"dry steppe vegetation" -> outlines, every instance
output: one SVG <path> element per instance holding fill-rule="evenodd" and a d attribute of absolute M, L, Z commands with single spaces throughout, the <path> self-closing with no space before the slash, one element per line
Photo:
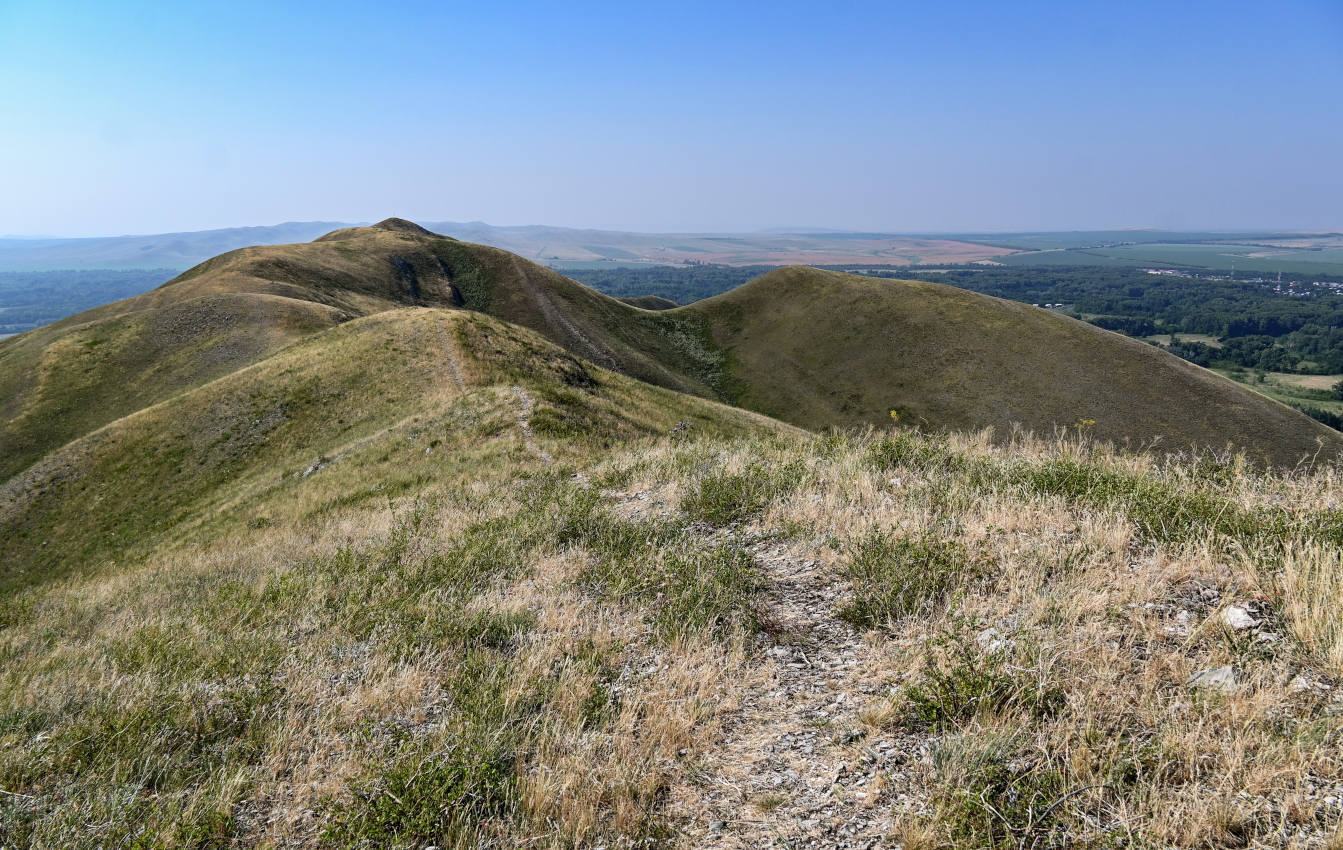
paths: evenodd
<path fill-rule="evenodd" d="M 1305 463 L 1268 469 L 1246 455 L 1118 450 L 1077 404 L 1101 377 L 1087 362 L 1064 362 L 1071 389 L 1036 382 L 1033 392 L 1078 421 L 1061 428 L 927 428 L 928 411 L 967 416 L 1011 387 L 986 341 L 1018 322 L 1059 347 L 1106 339 L 1056 318 L 923 284 L 903 287 L 791 269 L 693 309 L 638 310 L 499 251 L 443 240 L 397 220 L 297 246 L 225 254 L 152 293 L 0 344 L 10 475 L 0 490 L 0 847 L 1087 847 L 1342 846 L 1343 480 L 1307 419 L 1152 351 L 1111 366 L 1189 389 L 1145 421 L 1221 398 L 1223 418 L 1193 424 L 1189 440 L 1239 421 L 1252 444 Z M 872 306 L 902 317 L 901 350 L 927 353 L 914 363 L 830 327 Z M 163 337 L 174 356 L 139 356 L 157 327 L 215 316 L 207 333 Z M 889 401 L 893 362 L 919 391 L 911 402 Z M 949 336 L 927 323 L 939 311 L 955 320 Z M 836 383 L 847 365 L 871 392 Z M 789 424 L 711 398 L 787 414 Z M 61 417 L 84 400 L 97 401 L 76 422 Z M 935 356 L 970 352 L 958 369 Z"/>
<path fill-rule="evenodd" d="M 288 493 L 252 503 L 247 520 L 210 541 L 163 540 L 138 563 L 21 592 L 4 605 L 0 770 L 6 846 L 90 846 L 742 846 L 1339 846 L 1343 653 L 1340 485 L 1334 470 L 1264 476 L 1230 459 L 1164 460 L 1115 453 L 1075 435 L 994 446 L 985 436 L 937 437 L 907 432 L 810 435 L 787 430 L 741 437 L 671 424 L 600 447 L 541 402 L 520 422 L 512 391 L 485 387 L 375 448 L 421 483 L 389 494 L 347 490 L 363 474 L 341 460 L 304 478 Z M 1222 683 L 1199 687 L 1196 673 L 1230 667 Z"/>

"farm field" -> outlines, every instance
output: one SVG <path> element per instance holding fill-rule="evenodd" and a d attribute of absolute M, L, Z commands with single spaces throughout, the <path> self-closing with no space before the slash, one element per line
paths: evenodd
<path fill-rule="evenodd" d="M 1315 247 L 1247 242 L 1219 242 L 1157 243 L 1083 247 L 1019 252 L 995 259 L 1007 265 L 1036 265 L 1159 266 L 1198 270 L 1252 272 L 1275 274 L 1280 271 L 1287 274 L 1324 276 L 1343 274 L 1343 249 L 1329 240 Z"/>
<path fill-rule="evenodd" d="M 1307 375 L 1277 372 L 1270 372 L 1269 377 L 1275 380 L 1308 389 L 1329 390 L 1337 383 L 1343 379 L 1343 375 Z"/>
<path fill-rule="evenodd" d="M 1175 334 L 1156 334 L 1143 337 L 1147 341 L 1153 342 L 1164 347 L 1172 345 L 1172 336 L 1178 337 L 1181 342 L 1198 343 L 1215 348 L 1222 348 L 1223 344 L 1218 337 L 1205 334 L 1179 333 Z"/>
<path fill-rule="evenodd" d="M 1217 368 L 1213 370 L 1220 374 L 1275 400 L 1296 408 L 1312 408 L 1343 417 L 1343 401 L 1334 396 L 1329 390 L 1334 384 L 1343 379 L 1343 375 L 1303 375 L 1278 372 L 1256 373 L 1243 370 Z"/>
<path fill-rule="evenodd" d="M 1299 244 L 1314 245 L 1322 238 L 1313 234 L 1256 233 L 1222 234 L 1206 232 L 1191 232 L 1156 230 L 1110 230 L 1104 231 L 1030 232 L 987 234 L 956 234 L 947 237 L 1023 251 L 1045 251 L 1074 250 L 1132 243 L 1142 244 L 1171 243 L 1212 243 L 1232 239 L 1256 242 L 1291 239 Z"/>

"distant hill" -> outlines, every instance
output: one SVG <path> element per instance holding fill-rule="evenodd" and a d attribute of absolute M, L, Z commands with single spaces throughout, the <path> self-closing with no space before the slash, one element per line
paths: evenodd
<path fill-rule="evenodd" d="M 254 354 L 255 363 L 175 395 L 167 384 L 159 395 L 167 398 L 128 415 L 81 422 L 84 433 L 0 485 L 0 533 L 6 541 L 7 558 L 0 570 L 0 592 L 52 578 L 120 552 L 166 527 L 207 528 L 259 499 L 283 498 L 292 485 L 335 460 L 343 462 L 333 473 L 357 482 L 387 464 L 376 460 L 440 417 L 465 395 L 473 395 L 480 427 L 493 420 L 513 425 L 523 404 L 534 427 L 559 433 L 582 428 L 612 438 L 666 432 L 681 420 L 693 425 L 699 434 L 766 433 L 788 428 L 757 415 L 594 369 L 532 332 L 471 311 L 409 308 L 382 311 L 316 333 L 270 356 Z M 156 371 L 136 375 L 133 406 L 154 399 L 143 390 Z M 272 309 L 287 307 L 271 296 L 261 296 L 252 305 Z M 250 333 L 222 347 L 243 349 L 256 341 Z"/>
<path fill-rule="evenodd" d="M 1343 448 L 1343 436 L 1288 408 L 1154 348 L 1046 311 L 931 283 L 881 280 L 804 268 L 780 269 L 719 297 L 681 308 L 646 310 L 607 296 L 502 250 L 445 238 L 409 222 L 393 218 L 376 226 L 339 229 L 310 243 L 237 249 L 201 264 L 153 291 L 0 342 L 0 477 L 12 476 L 52 449 L 128 414 L 255 363 L 300 340 L 358 317 L 410 306 L 465 307 L 527 327 L 595 365 L 667 388 L 737 405 L 804 427 L 890 425 L 893 410 L 901 423 L 932 429 L 1025 428 L 1045 433 L 1082 424 L 1099 438 L 1168 450 L 1232 447 L 1274 464 L 1291 465 L 1310 457 L 1334 458 Z"/>
<path fill-rule="evenodd" d="M 936 237 L 836 232 L 790 233 L 712 233 L 664 234 L 538 226 L 496 226 L 478 222 L 430 222 L 429 230 L 461 240 L 499 247 L 545 265 L 633 265 L 714 263 L 732 265 L 771 264 L 966 262 L 1008 254 L 1010 249 Z M 39 271 L 65 269 L 111 269 L 186 268 L 221 253 L 241 247 L 307 241 L 347 224 L 332 222 L 294 222 L 277 225 L 152 235 L 67 239 L 0 238 L 0 271 Z"/>
<path fill-rule="evenodd" d="M 0 238 L 0 271 L 39 271 L 73 269 L 133 269 L 186 268 L 218 254 L 246 246 L 289 243 L 310 240 L 343 225 L 331 222 L 289 222 L 277 225 L 149 235 L 87 238 L 58 238 L 44 239 Z"/>

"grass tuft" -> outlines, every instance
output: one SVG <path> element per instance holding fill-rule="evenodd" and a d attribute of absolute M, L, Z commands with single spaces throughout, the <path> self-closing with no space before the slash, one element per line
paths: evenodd
<path fill-rule="evenodd" d="M 681 502 L 681 511 L 689 519 L 721 527 L 750 520 L 761 515 L 771 503 L 794 490 L 803 479 L 803 467 L 798 463 L 774 464 L 752 463 L 738 473 L 719 472 L 702 476 L 693 490 Z"/>
<path fill-rule="evenodd" d="M 850 557 L 843 573 L 854 583 L 853 599 L 839 610 L 839 616 L 858 628 L 867 629 L 889 626 L 895 620 L 926 611 L 945 602 L 952 593 L 984 575 L 984 568 L 980 560 L 974 557 L 964 543 L 927 534 L 911 537 L 900 536 L 889 530 L 877 530 L 846 546 Z"/>

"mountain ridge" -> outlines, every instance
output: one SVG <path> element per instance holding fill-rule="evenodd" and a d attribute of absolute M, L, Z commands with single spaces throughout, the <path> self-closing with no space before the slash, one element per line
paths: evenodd
<path fill-rule="evenodd" d="M 357 317 L 410 306 L 458 307 L 478 311 L 530 328 L 582 358 L 653 384 L 742 406 L 812 429 L 891 424 L 891 418 L 932 429 L 1024 428 L 1044 432 L 1083 425 L 1099 438 L 1162 450 L 1246 450 L 1257 460 L 1283 465 L 1339 456 L 1343 437 L 1293 411 L 1158 350 L 1054 313 L 933 283 L 883 280 L 799 267 L 777 269 L 731 292 L 690 305 L 650 311 L 609 297 L 508 252 L 441 236 L 400 218 L 373 226 L 339 229 L 305 244 L 240 248 L 210 259 L 151 291 L 0 342 L 0 390 L 7 400 L 0 435 L 10 447 L 0 473 L 5 478 L 83 430 L 267 356 L 313 333 Z"/>

